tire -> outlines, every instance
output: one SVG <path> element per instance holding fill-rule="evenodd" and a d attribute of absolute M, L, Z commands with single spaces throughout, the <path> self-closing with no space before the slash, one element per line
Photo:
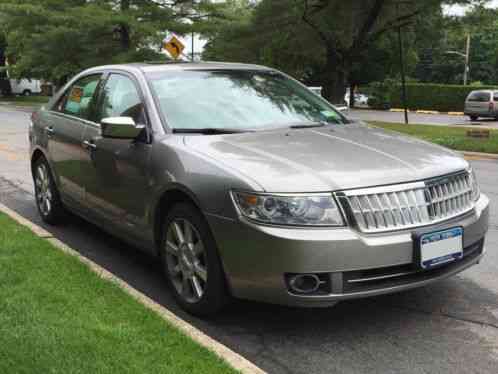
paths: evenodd
<path fill-rule="evenodd" d="M 22 95 L 27 97 L 32 95 L 32 94 L 31 90 L 26 89 L 26 90 L 23 91 Z"/>
<path fill-rule="evenodd" d="M 49 165 L 44 157 L 40 157 L 35 162 L 33 166 L 33 177 L 35 188 L 35 199 L 38 211 L 43 221 L 51 225 L 55 225 L 61 222 L 65 216 L 65 210 L 61 201 L 60 196 Z"/>
<path fill-rule="evenodd" d="M 478 116 L 472 115 L 470 116 L 469 116 L 471 121 L 477 121 L 478 120 Z"/>
<path fill-rule="evenodd" d="M 200 211 L 190 203 L 177 203 L 169 212 L 164 221 L 161 241 L 160 254 L 163 272 L 176 301 L 184 310 L 193 315 L 205 317 L 218 313 L 228 303 L 229 298 L 223 268 L 218 253 L 217 246 L 209 228 Z"/>

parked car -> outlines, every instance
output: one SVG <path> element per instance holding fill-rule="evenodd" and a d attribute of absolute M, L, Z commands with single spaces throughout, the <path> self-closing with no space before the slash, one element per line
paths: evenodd
<path fill-rule="evenodd" d="M 42 91 L 41 87 L 41 83 L 39 80 L 29 79 L 24 79 L 18 80 L 14 79 L 10 79 L 11 91 L 12 94 L 17 95 L 30 96 L 34 94 L 40 94 Z"/>
<path fill-rule="evenodd" d="M 355 106 L 360 107 L 368 107 L 368 102 L 369 98 L 367 95 L 359 93 L 355 93 L 357 94 L 354 94 L 355 100 Z M 345 101 L 348 107 L 352 106 L 351 105 L 350 94 L 348 91 L 345 96 Z"/>
<path fill-rule="evenodd" d="M 159 258 L 168 285 L 179 304 L 190 313 L 201 315 L 218 312 L 231 297 L 304 307 L 331 306 L 342 300 L 385 294 L 420 287 L 450 276 L 478 263 L 484 255 L 484 240 L 488 227 L 488 198 L 480 192 L 472 168 L 459 154 L 432 144 L 349 120 L 322 98 L 288 76 L 273 69 L 253 65 L 214 63 L 143 64 L 102 66 L 84 71 L 69 82 L 44 108 L 33 114 L 29 134 L 36 203 L 42 219 L 49 224 L 61 223 L 69 210 Z"/>
<path fill-rule="evenodd" d="M 469 116 L 472 121 L 476 121 L 480 117 L 490 118 L 494 118 L 498 119 L 498 91 L 488 90 L 477 90 L 471 92 L 466 99 L 465 104 L 464 112 L 466 116 Z"/>

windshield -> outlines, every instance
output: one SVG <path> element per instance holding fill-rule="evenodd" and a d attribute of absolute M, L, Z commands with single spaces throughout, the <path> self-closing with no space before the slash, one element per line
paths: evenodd
<path fill-rule="evenodd" d="M 217 71 L 184 71 L 147 73 L 147 75 L 162 112 L 170 128 L 175 129 L 229 129 L 245 131 L 268 129 L 296 125 L 312 125 L 318 123 L 345 124 L 349 121 L 323 99 L 296 82 L 279 73 L 268 71 L 227 70 Z"/>

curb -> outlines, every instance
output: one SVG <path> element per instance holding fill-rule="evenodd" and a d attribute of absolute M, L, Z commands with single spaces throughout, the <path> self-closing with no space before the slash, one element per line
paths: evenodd
<path fill-rule="evenodd" d="M 186 335 L 199 344 L 214 353 L 226 362 L 233 368 L 238 371 L 245 374 L 265 374 L 267 373 L 251 362 L 224 345 L 210 337 L 192 325 L 178 317 L 172 312 L 163 306 L 157 303 L 142 293 L 131 286 L 123 280 L 82 255 L 56 238 L 49 232 L 21 216 L 17 213 L 4 205 L 0 203 L 0 211 L 4 213 L 17 222 L 33 231 L 39 237 L 47 240 L 58 249 L 65 253 L 75 257 L 103 279 L 110 281 L 116 284 L 128 294 L 145 306 L 147 308 L 155 312 L 162 318 Z"/>
<path fill-rule="evenodd" d="M 481 159 L 498 160 L 498 154 L 494 154 L 477 152 L 471 152 L 463 151 L 459 153 L 463 154 L 466 157 L 477 159 Z"/>
<path fill-rule="evenodd" d="M 438 115 L 436 114 L 455 116 L 464 116 L 464 112 L 444 112 L 428 110 L 408 110 L 409 113 L 425 114 Z M 394 112 L 404 112 L 404 109 L 394 108 L 389 110 L 389 111 Z"/>

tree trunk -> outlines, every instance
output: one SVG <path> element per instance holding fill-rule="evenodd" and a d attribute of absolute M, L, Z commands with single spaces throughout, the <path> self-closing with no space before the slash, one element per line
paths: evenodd
<path fill-rule="evenodd" d="M 354 108 L 355 106 L 355 91 L 354 93 L 355 88 L 355 84 L 352 82 L 350 82 L 349 85 L 349 89 L 350 95 L 349 93 L 350 104 L 350 108 Z"/>
<path fill-rule="evenodd" d="M 122 49 L 126 51 L 130 49 L 131 45 L 130 30 L 129 25 L 125 23 L 122 23 L 121 25 L 120 23 L 121 42 Z M 130 0 L 121 0 L 121 12 L 125 12 L 129 10 L 130 8 Z"/>
<path fill-rule="evenodd" d="M 333 53 L 328 53 L 322 80 L 323 91 L 323 95 L 327 100 L 333 104 L 343 104 L 344 100 L 346 83 L 345 80 L 345 69 L 344 62 Z"/>

